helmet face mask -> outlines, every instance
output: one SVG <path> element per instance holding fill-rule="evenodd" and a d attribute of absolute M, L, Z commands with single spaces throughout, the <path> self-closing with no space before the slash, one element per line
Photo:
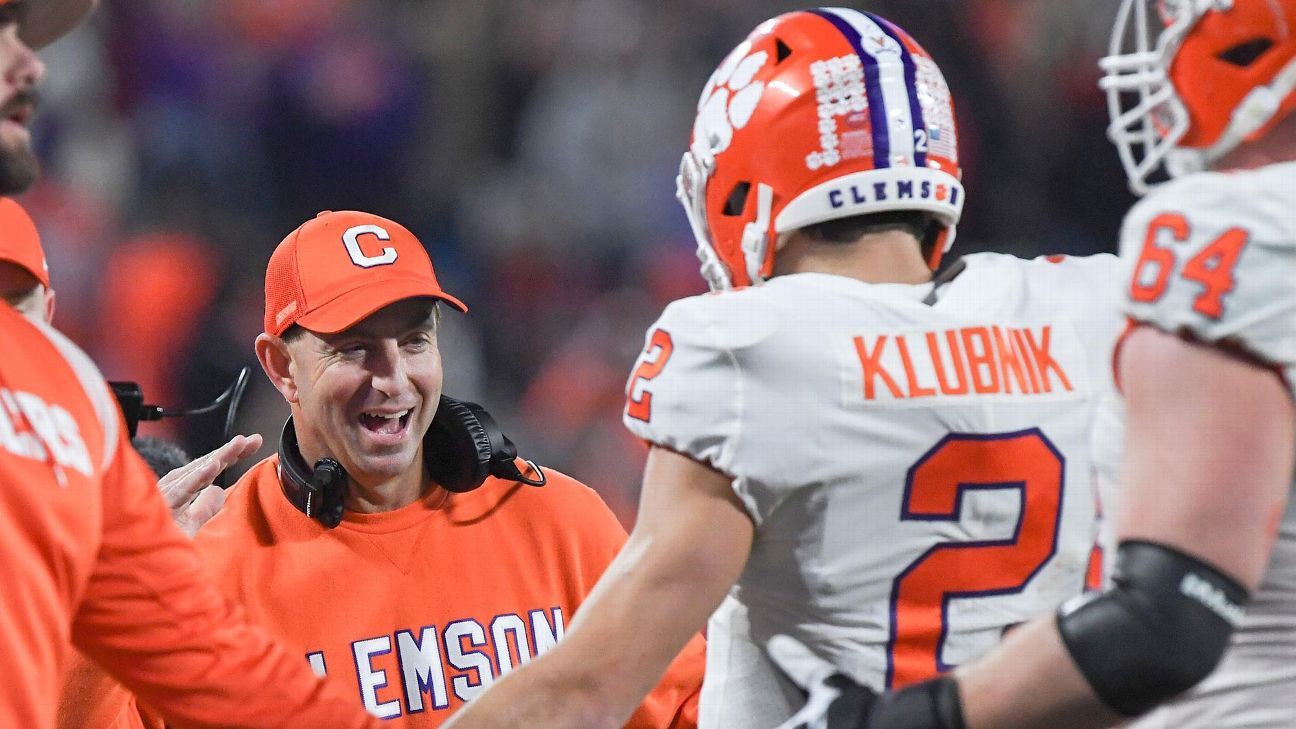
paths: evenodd
<path fill-rule="evenodd" d="M 696 156 L 691 149 L 683 154 L 677 182 L 676 197 L 684 209 L 698 245 L 697 250 L 702 275 L 711 290 L 727 289 L 732 287 L 728 274 L 711 242 L 706 223 L 705 194 L 708 179 L 715 166 L 715 157 L 707 152 Z"/>
<path fill-rule="evenodd" d="M 1168 72 L 1170 62 L 1195 18 L 1193 12 L 1182 13 L 1175 17 L 1174 3 L 1158 2 L 1154 15 L 1148 0 L 1125 0 L 1120 9 L 1113 32 L 1108 56 L 1099 61 L 1105 74 L 1099 85 L 1107 93 L 1109 118 L 1108 136 L 1116 146 L 1132 188 L 1139 195 L 1147 191 L 1147 179 L 1158 171 L 1189 128 L 1188 112 L 1170 80 Z"/>
<path fill-rule="evenodd" d="M 929 260 L 934 268 L 951 239 L 963 204 L 953 109 L 947 85 L 934 61 L 903 30 L 876 16 L 852 10 L 832 8 L 784 14 L 763 23 L 718 66 L 702 91 L 690 146 L 682 161 L 676 189 L 697 240 L 703 275 L 713 290 L 758 284 L 772 274 L 775 255 L 786 233 L 824 220 L 898 210 L 926 212 L 941 224 L 941 235 Z"/>
<path fill-rule="evenodd" d="M 1296 105 L 1296 0 L 1123 0 L 1113 29 L 1108 56 L 1099 61 L 1105 74 L 1099 84 L 1107 94 L 1110 121 L 1108 135 L 1116 146 L 1133 192 L 1141 195 L 1149 190 L 1149 178 L 1162 169 L 1172 177 L 1207 169 L 1242 143 L 1259 139 Z"/>

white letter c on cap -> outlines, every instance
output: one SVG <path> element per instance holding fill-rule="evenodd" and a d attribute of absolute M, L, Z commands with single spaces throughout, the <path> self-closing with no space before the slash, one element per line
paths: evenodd
<path fill-rule="evenodd" d="M 359 236 L 370 233 L 382 241 L 390 241 L 390 236 L 386 230 L 376 225 L 366 224 L 352 227 L 345 231 L 342 237 L 349 256 L 355 265 L 365 268 L 391 264 L 397 260 L 397 251 L 391 247 L 384 247 L 380 256 L 368 256 L 361 250 L 358 240 Z"/>

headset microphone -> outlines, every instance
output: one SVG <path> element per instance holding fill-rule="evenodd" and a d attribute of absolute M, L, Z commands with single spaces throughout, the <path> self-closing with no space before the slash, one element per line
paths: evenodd
<path fill-rule="evenodd" d="M 532 461 L 524 460 L 528 470 L 524 473 L 517 465 L 517 448 L 481 405 L 442 395 L 432 423 L 424 437 L 423 459 L 428 474 L 436 484 L 449 491 L 461 493 L 478 488 L 491 476 L 537 487 L 544 486 L 547 480 L 543 471 Z M 284 494 L 298 510 L 332 529 L 341 522 L 350 478 L 339 462 L 331 458 L 320 459 L 311 466 L 302 457 L 293 420 L 290 416 L 284 425 L 279 444 L 279 477 Z"/>

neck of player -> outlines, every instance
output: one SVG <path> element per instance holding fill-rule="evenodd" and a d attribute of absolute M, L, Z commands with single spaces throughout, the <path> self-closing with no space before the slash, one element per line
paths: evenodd
<path fill-rule="evenodd" d="M 867 283 L 889 283 L 918 284 L 930 282 L 932 274 L 921 252 L 921 246 L 911 233 L 897 230 L 866 234 L 850 242 L 833 242 L 816 239 L 800 231 L 789 233 L 775 260 L 774 275 L 813 272 L 851 277 Z"/>
<path fill-rule="evenodd" d="M 1271 164 L 1296 160 L 1296 116 L 1290 116 L 1282 121 L 1271 131 L 1259 140 L 1242 144 L 1215 163 L 1212 168 L 1221 171 L 1255 169 Z"/>

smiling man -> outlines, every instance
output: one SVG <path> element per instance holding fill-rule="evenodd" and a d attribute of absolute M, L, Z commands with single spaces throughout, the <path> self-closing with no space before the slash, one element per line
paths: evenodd
<path fill-rule="evenodd" d="M 330 454 L 346 465 L 352 481 L 351 508 L 358 512 L 374 513 L 398 509 L 412 503 L 430 487 L 430 475 L 421 466 L 422 435 L 430 427 L 442 386 L 442 368 L 435 340 L 437 312 L 432 298 L 412 298 L 395 302 L 341 332 L 317 333 L 297 327 L 280 340 L 264 334 L 258 339 L 258 355 L 272 381 L 292 406 L 300 451 L 309 463 Z"/>
<path fill-rule="evenodd" d="M 297 446 L 305 464 L 329 457 L 342 465 L 349 477 L 347 509 L 363 514 L 399 510 L 433 490 L 431 474 L 422 465 L 423 436 L 430 427 L 441 396 L 443 374 L 436 336 L 438 300 L 466 313 L 465 305 L 441 289 L 424 248 L 414 236 L 397 223 L 362 212 L 324 212 L 289 235 L 274 253 L 267 267 L 265 330 L 256 340 L 256 352 L 266 374 L 291 407 Z"/>
<path fill-rule="evenodd" d="M 232 489 L 225 507 L 194 539 L 222 591 L 304 657 L 318 674 L 342 679 L 368 711 L 403 727 L 434 727 L 504 674 L 553 646 L 627 536 L 597 493 L 565 475 L 514 460 L 512 446 L 481 409 L 442 397 L 443 369 L 436 333 L 441 302 L 465 312 L 464 304 L 441 288 L 423 245 L 400 224 L 366 212 L 323 212 L 286 237 L 271 257 L 266 274 L 265 330 L 255 342 L 264 371 L 292 409 L 276 454 L 255 465 Z M 696 636 L 628 724 L 644 728 L 693 727 L 704 659 L 702 637 Z M 482 448 L 502 458 L 477 457 Z"/>

